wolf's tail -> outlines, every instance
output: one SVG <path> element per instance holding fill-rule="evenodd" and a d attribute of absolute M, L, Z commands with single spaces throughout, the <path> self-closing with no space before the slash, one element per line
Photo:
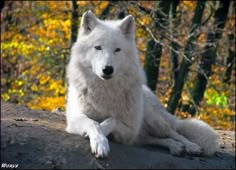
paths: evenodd
<path fill-rule="evenodd" d="M 190 119 L 186 120 L 177 120 L 177 132 L 184 136 L 191 141 L 199 145 L 203 150 L 203 154 L 207 156 L 210 156 L 214 154 L 218 148 L 218 142 L 217 137 L 213 129 L 208 125 L 202 121 L 195 119 Z"/>

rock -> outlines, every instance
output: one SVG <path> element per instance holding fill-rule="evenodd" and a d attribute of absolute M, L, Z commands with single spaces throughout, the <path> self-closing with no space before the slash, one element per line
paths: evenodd
<path fill-rule="evenodd" d="M 64 129 L 66 124 L 65 117 L 63 114 L 51 113 L 51 112 L 31 110 L 26 107 L 4 102 L 1 102 L 1 166 L 16 166 L 20 169 L 76 169 L 113 169 L 111 168 L 119 169 L 136 168 L 141 169 L 160 168 L 183 169 L 204 169 L 208 168 L 213 169 L 235 169 L 235 132 L 227 131 L 217 131 L 219 137 L 220 143 L 224 143 L 224 147 L 219 150 L 215 156 L 209 158 L 186 155 L 182 157 L 176 157 L 169 154 L 168 150 L 158 147 L 137 147 L 119 144 L 110 142 L 110 147 L 111 151 L 108 158 L 102 159 L 96 159 L 90 150 L 89 141 L 79 136 L 66 133 Z"/>

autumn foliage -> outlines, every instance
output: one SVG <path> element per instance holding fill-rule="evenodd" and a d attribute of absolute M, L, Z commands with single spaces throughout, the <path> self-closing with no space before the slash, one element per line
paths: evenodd
<path fill-rule="evenodd" d="M 58 107 L 64 109 L 66 100 L 65 96 L 66 90 L 65 68 L 68 61 L 71 47 L 70 41 L 71 27 L 71 13 L 72 5 L 71 1 L 10 1 L 5 3 L 1 13 L 1 99 L 27 106 L 33 109 L 52 110 Z M 205 121 L 217 129 L 224 129 L 231 130 L 235 129 L 234 125 L 235 119 L 235 68 L 231 74 L 231 80 L 227 83 L 223 83 L 224 74 L 227 68 L 226 61 L 229 48 L 235 52 L 235 47 L 234 42 L 229 42 L 227 38 L 229 33 L 235 34 L 235 12 L 231 12 L 228 16 L 225 28 L 221 39 L 217 45 L 217 59 L 216 63 L 213 67 L 213 73 L 208 82 L 207 88 L 204 94 L 204 98 L 201 102 L 200 106 L 197 111 L 196 117 Z M 120 10 L 124 10 L 125 14 L 132 14 L 136 20 L 136 40 L 140 58 L 143 64 L 145 57 L 147 40 L 152 37 L 150 31 L 155 33 L 155 39 L 160 39 L 160 35 L 158 31 L 153 30 L 151 12 L 149 15 L 142 11 L 141 7 L 149 11 L 154 10 L 154 1 L 141 1 L 136 3 L 123 1 L 77 1 L 78 6 L 79 22 L 82 13 L 91 8 L 97 16 L 101 16 L 105 9 L 109 10 L 108 14 L 105 18 L 112 19 L 117 18 Z M 178 27 L 174 37 L 166 29 L 166 37 L 162 40 L 163 48 L 160 66 L 159 79 L 157 85 L 157 95 L 166 107 L 168 99 L 172 88 L 171 71 L 171 66 L 169 52 L 169 39 L 174 38 L 184 48 L 188 36 L 189 29 L 196 5 L 196 1 L 180 1 L 177 10 Z M 195 64 L 191 66 L 189 75 L 184 87 L 179 104 L 182 105 L 191 101 L 191 96 L 189 90 L 193 85 L 200 59 L 196 57 Z M 197 41 L 196 56 L 201 53 L 206 42 L 206 37 L 209 30 L 212 29 L 212 19 L 210 18 L 208 22 L 198 30 L 200 33 Z M 214 2 L 207 2 L 204 17 L 206 19 L 214 8 Z M 175 114 L 182 118 L 188 118 L 192 116 L 189 113 L 183 112 L 179 106 Z M 183 49 L 180 47 L 179 53 L 183 54 Z"/>

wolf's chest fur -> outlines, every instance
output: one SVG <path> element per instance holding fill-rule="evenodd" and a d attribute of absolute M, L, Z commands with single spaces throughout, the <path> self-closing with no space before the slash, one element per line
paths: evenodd
<path fill-rule="evenodd" d="M 87 93 L 88 93 L 86 98 L 88 102 L 90 102 L 98 111 L 109 112 L 112 114 L 116 112 L 127 110 L 129 103 L 129 96 L 131 92 L 127 89 L 126 89 L 122 83 L 115 81 L 111 80 L 105 81 L 97 79 L 87 85 L 88 89 Z"/>
<path fill-rule="evenodd" d="M 120 115 L 126 115 L 130 113 L 128 112 L 131 112 L 132 105 L 133 105 L 136 99 L 135 98 L 135 93 L 137 93 L 137 91 L 141 89 L 141 85 L 139 85 L 139 82 L 135 81 L 126 81 L 124 78 L 121 82 L 121 80 L 116 80 L 114 79 L 106 81 L 101 80 L 98 78 L 92 78 L 88 80 L 87 81 L 86 88 L 85 92 L 80 94 L 83 99 L 83 107 L 87 109 L 87 105 L 89 105 L 90 110 L 86 110 L 85 112 L 90 118 L 97 119 L 97 120 L 101 119 L 101 120 L 112 116 L 116 117 L 120 117 Z M 93 108 L 92 110 L 90 109 Z"/>

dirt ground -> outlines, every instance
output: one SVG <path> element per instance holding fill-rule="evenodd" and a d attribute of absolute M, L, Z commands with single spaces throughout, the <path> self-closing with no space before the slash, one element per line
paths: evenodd
<path fill-rule="evenodd" d="M 6 165 L 17 165 L 18 169 L 87 169 L 122 169 L 133 168 L 144 169 L 157 168 L 180 169 L 235 169 L 235 132 L 231 131 L 217 131 L 220 144 L 219 150 L 214 156 L 209 158 L 207 157 L 184 155 L 180 157 L 173 156 L 169 154 L 168 150 L 158 147 L 137 147 L 118 144 L 110 142 L 110 147 L 111 151 L 108 158 L 102 159 L 96 159 L 91 153 L 89 145 L 89 141 L 79 136 L 66 133 L 64 129 L 66 124 L 64 115 L 59 112 L 55 113 L 31 110 L 26 107 L 4 102 L 1 102 L 1 167 L 2 169 L 6 168 Z"/>

